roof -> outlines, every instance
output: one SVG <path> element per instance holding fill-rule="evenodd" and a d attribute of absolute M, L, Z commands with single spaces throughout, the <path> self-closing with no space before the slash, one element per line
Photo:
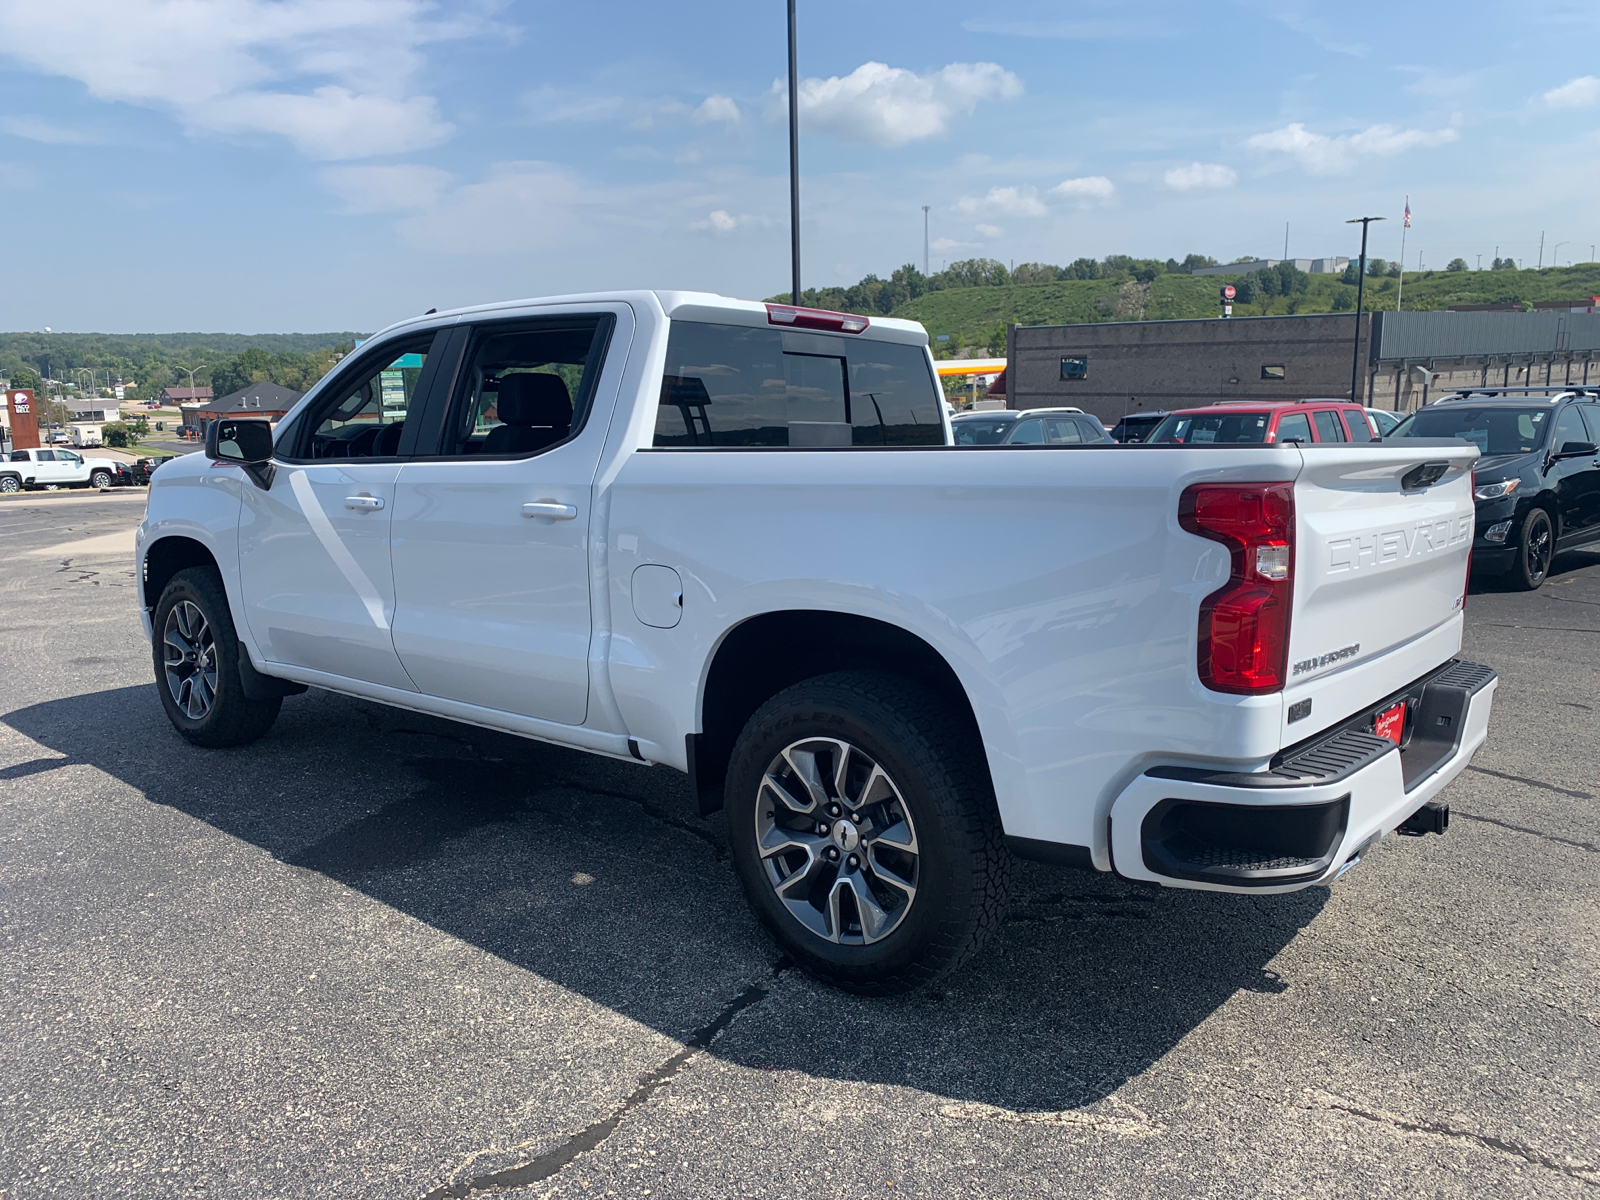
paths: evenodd
<path fill-rule="evenodd" d="M 162 394 L 176 400 L 211 400 L 214 395 L 212 388 L 208 386 L 204 387 L 169 387 L 163 389 Z"/>
<path fill-rule="evenodd" d="M 251 384 L 199 408 L 199 412 L 218 414 L 265 411 L 276 412 L 286 412 L 299 401 L 303 393 L 269 382 Z"/>

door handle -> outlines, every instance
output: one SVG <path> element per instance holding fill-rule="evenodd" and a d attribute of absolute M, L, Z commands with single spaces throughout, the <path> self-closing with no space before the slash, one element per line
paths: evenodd
<path fill-rule="evenodd" d="M 384 508 L 385 503 L 382 498 L 364 495 L 346 496 L 344 503 L 348 509 L 370 511 L 376 511 Z"/>
<path fill-rule="evenodd" d="M 577 517 L 577 508 L 573 505 L 547 501 L 524 503 L 521 507 L 522 516 L 533 518 L 541 518 L 557 520 L 569 520 Z"/>

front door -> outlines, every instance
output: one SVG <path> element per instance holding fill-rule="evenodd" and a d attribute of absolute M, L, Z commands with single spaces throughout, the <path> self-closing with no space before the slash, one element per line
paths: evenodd
<path fill-rule="evenodd" d="M 401 469 L 400 440 L 435 337 L 431 332 L 419 338 L 386 342 L 351 365 L 317 405 L 300 415 L 277 443 L 278 466 L 268 490 L 244 481 L 239 546 L 246 619 L 257 646 L 268 661 L 415 692 L 396 654 L 391 633 L 395 601 L 389 545 L 396 482 Z"/>
<path fill-rule="evenodd" d="M 394 511 L 395 645 L 401 662 L 418 689 L 427 695 L 567 725 L 582 725 L 587 715 L 590 631 L 589 549 L 592 485 L 608 424 L 616 371 L 605 389 L 597 387 L 604 359 L 621 364 L 632 336 L 632 318 L 625 305 L 608 312 L 577 312 L 534 320 L 483 324 L 471 330 L 454 394 L 437 427 L 438 443 L 400 470 Z"/>
<path fill-rule="evenodd" d="M 1563 545 L 1586 541 L 1594 532 L 1592 526 L 1597 518 L 1597 503 L 1600 499 L 1600 468 L 1596 464 L 1597 454 L 1591 453 L 1555 460 L 1547 473 L 1547 480 L 1554 489 L 1561 518 L 1558 536 Z M 1578 405 L 1569 403 L 1560 411 L 1549 450 L 1552 455 L 1559 455 L 1568 445 L 1590 443 L 1593 439 Z"/>

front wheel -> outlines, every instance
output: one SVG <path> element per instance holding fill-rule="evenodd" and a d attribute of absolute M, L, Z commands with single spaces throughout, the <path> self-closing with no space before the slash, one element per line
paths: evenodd
<path fill-rule="evenodd" d="M 773 936 L 805 970 L 827 983 L 864 994 L 891 994 L 924 985 L 957 968 L 977 951 L 1001 922 L 1010 864 L 985 762 L 973 732 L 951 726 L 948 707 L 920 687 L 888 674 L 843 671 L 801 682 L 774 696 L 749 719 L 734 748 L 725 795 L 732 861 L 750 902 Z"/>
<path fill-rule="evenodd" d="M 1516 557 L 1509 573 L 1510 582 L 1516 589 L 1529 591 L 1538 589 L 1546 580 L 1554 554 L 1554 534 L 1549 514 L 1542 508 L 1531 508 L 1525 518 L 1517 543 Z"/>
<path fill-rule="evenodd" d="M 20 480 L 14 476 L 5 476 L 0 478 L 0 493 L 15 493 L 22 490 L 22 486 Z"/>
<path fill-rule="evenodd" d="M 93 488 L 98 489 L 109 489 L 112 485 L 112 479 L 110 473 L 103 470 L 97 470 L 91 477 L 90 483 Z"/>
<path fill-rule="evenodd" d="M 281 698 L 253 700 L 246 698 L 239 667 L 244 650 L 237 637 L 222 581 L 216 569 L 198 567 L 179 571 L 165 587 L 154 613 L 154 669 L 162 704 L 173 726 L 191 743 L 212 749 L 247 744 L 262 736 L 273 724 L 281 707 Z"/>

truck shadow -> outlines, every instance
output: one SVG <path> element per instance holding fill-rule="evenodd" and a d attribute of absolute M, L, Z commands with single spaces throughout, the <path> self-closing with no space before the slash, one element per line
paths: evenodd
<path fill-rule="evenodd" d="M 678 773 L 605 760 L 316 691 L 288 701 L 275 729 L 254 746 L 223 752 L 196 751 L 170 730 L 151 685 L 78 695 L 9 712 L 0 721 L 60 755 L 7 768 L 4 776 L 18 779 L 73 763 L 91 764 L 146 796 L 263 849 L 290 867 L 283 884 L 292 903 L 297 872 L 316 872 L 677 1039 L 703 1028 L 754 982 L 771 997 L 714 1044 L 711 1052 L 742 1066 L 913 1088 L 1004 1109 L 1053 1111 L 1093 1103 L 1157 1061 L 1234 994 L 1287 990 L 1268 964 L 1322 910 L 1327 891 L 1243 898 L 1151 889 L 1096 874 L 1022 866 L 1008 923 L 984 954 L 937 990 L 885 1001 L 843 996 L 787 969 L 750 915 L 726 860 L 720 816 L 701 820 Z"/>

